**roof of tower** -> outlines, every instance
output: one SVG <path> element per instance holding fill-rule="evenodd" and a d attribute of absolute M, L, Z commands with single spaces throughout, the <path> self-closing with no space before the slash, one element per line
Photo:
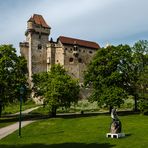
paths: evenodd
<path fill-rule="evenodd" d="M 34 13 L 33 17 L 32 17 L 27 21 L 30 22 L 28 21 L 33 22 L 35 22 L 35 24 L 40 25 L 43 27 L 48 28 L 50 28 L 47 24 L 42 16 L 43 15 L 35 14 Z"/>
<path fill-rule="evenodd" d="M 57 39 L 61 41 L 61 43 L 66 44 L 72 45 L 76 44 L 80 46 L 92 48 L 97 49 L 99 49 L 101 47 L 95 42 L 83 40 L 72 38 L 61 36 Z"/>

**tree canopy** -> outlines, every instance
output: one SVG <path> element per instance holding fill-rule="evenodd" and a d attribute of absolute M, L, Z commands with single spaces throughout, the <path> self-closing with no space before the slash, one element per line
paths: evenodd
<path fill-rule="evenodd" d="M 125 88 L 125 84 L 127 80 L 126 75 L 126 69 L 130 59 L 131 48 L 127 45 L 121 45 L 117 46 L 109 46 L 106 48 L 100 48 L 89 65 L 84 77 L 85 81 L 85 85 L 93 87 L 93 92 L 90 98 L 94 100 L 98 101 L 99 106 L 111 106 L 111 107 L 115 106 L 119 106 L 125 101 L 123 100 L 127 98 L 127 94 L 124 88 Z"/>
<path fill-rule="evenodd" d="M 26 60 L 23 58 L 19 56 L 17 56 L 15 48 L 12 47 L 12 45 L 0 45 L 0 103 L 1 101 L 0 105 L 1 107 L 6 105 L 7 104 L 15 101 L 19 99 L 19 87 L 22 85 L 27 86 L 27 79 L 25 75 L 27 72 L 27 67 Z"/>
<path fill-rule="evenodd" d="M 130 95 L 134 96 L 135 104 L 135 110 L 137 110 L 137 99 L 139 98 L 140 99 L 142 95 L 144 99 L 140 102 L 146 101 L 146 102 L 142 104 L 147 104 L 147 95 L 148 83 L 146 78 L 147 78 L 148 73 L 147 69 L 148 61 L 148 42 L 146 41 L 139 41 L 135 43 L 133 47 L 131 47 L 127 45 L 109 46 L 106 48 L 101 48 L 96 54 L 89 65 L 88 66 L 87 70 L 84 77 L 85 81 L 85 86 L 89 86 L 93 88 L 93 94 L 89 97 L 93 100 L 99 101 L 98 102 L 99 106 L 120 106 L 124 101 L 127 97 L 129 95 Z"/>
<path fill-rule="evenodd" d="M 139 109 L 143 112 L 148 111 L 148 41 L 144 40 L 142 40 L 137 42 L 136 42 L 132 48 L 133 52 L 133 67 L 133 76 L 134 76 L 132 80 L 133 81 L 132 86 L 133 86 L 132 95 L 135 96 L 135 102 L 136 106 L 135 107 L 137 111 L 137 107 L 138 106 L 139 106 Z M 137 101 L 140 103 L 137 105 Z M 138 100 L 136 99 L 140 99 Z"/>
<path fill-rule="evenodd" d="M 79 86 L 78 81 L 77 81 L 73 79 L 68 75 L 66 71 L 62 66 L 58 65 L 53 65 L 55 66 L 52 66 L 50 71 L 37 74 L 33 75 L 33 81 L 34 85 L 33 89 L 35 93 L 36 96 L 39 96 L 43 98 L 44 99 L 44 103 L 49 107 L 49 111 L 53 114 L 51 115 L 54 116 L 56 115 L 56 109 L 60 107 L 66 107 L 66 108 L 70 107 L 71 103 L 76 102 L 78 101 L 79 95 Z"/>

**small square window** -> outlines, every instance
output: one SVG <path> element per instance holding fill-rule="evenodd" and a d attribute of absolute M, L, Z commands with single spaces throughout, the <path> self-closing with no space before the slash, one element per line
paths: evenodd
<path fill-rule="evenodd" d="M 42 45 L 40 44 L 38 44 L 38 48 L 39 50 L 42 49 Z"/>

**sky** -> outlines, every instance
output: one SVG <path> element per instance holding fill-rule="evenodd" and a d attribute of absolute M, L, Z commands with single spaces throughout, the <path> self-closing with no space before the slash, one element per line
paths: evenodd
<path fill-rule="evenodd" d="M 132 46 L 136 41 L 141 40 L 148 40 L 148 0 L 0 0 L 0 44 L 13 44 L 19 54 L 19 42 L 25 41 L 25 33 L 27 25 L 27 20 L 34 14 L 41 14 L 51 28 L 51 33 L 49 39 L 52 37 L 55 41 L 60 35 L 96 42 L 102 47 L 108 44 L 116 45 L 123 44 L 128 44 Z"/>

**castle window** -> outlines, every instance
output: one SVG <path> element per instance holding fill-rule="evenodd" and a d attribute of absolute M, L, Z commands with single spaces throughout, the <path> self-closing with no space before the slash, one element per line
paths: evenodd
<path fill-rule="evenodd" d="M 78 60 L 79 63 L 82 63 L 82 59 L 80 57 Z"/>
<path fill-rule="evenodd" d="M 89 51 L 90 54 L 92 54 L 92 51 Z"/>
<path fill-rule="evenodd" d="M 74 51 L 77 51 L 78 49 L 78 47 L 76 46 L 74 46 Z"/>
<path fill-rule="evenodd" d="M 42 49 L 42 45 L 40 44 L 38 44 L 38 48 L 39 50 Z"/>
<path fill-rule="evenodd" d="M 77 53 L 73 53 L 75 57 L 78 57 L 79 54 Z"/>
<path fill-rule="evenodd" d="M 64 49 L 67 50 L 67 48 Z"/>
<path fill-rule="evenodd" d="M 41 39 L 41 34 L 39 34 L 39 39 Z"/>
<path fill-rule="evenodd" d="M 82 51 L 85 52 L 85 50 Z"/>
<path fill-rule="evenodd" d="M 73 58 L 71 58 L 70 57 L 69 62 L 73 62 Z"/>

